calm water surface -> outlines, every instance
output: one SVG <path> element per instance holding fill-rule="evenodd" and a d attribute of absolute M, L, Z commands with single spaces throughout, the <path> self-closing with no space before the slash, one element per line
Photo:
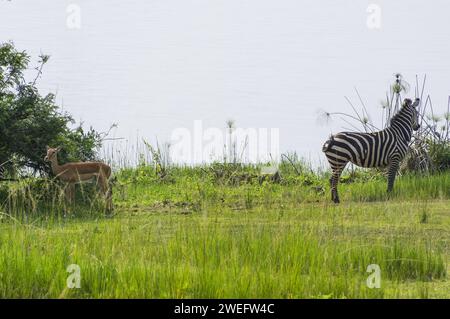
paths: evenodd
<path fill-rule="evenodd" d="M 379 114 L 380 102 L 393 79 L 393 74 L 399 71 L 414 88 L 415 75 L 427 74 L 428 93 L 432 95 L 435 111 L 442 113 L 446 110 L 450 86 L 450 3 L 446 1 L 372 1 L 380 7 L 380 29 L 370 29 L 367 24 L 369 1 L 220 0 L 108 1 L 0 0 L 0 41 L 13 40 L 18 48 L 29 51 L 36 59 L 40 52 L 52 55 L 40 83 L 42 91 L 57 92 L 57 101 L 77 119 L 104 131 L 113 123 L 120 124 L 112 135 L 126 139 L 133 143 L 142 136 L 151 141 L 166 141 L 177 127 L 193 128 L 194 120 L 203 120 L 203 127 L 224 127 L 226 119 L 234 119 L 239 127 L 280 128 L 280 151 L 292 150 L 314 161 L 322 160 L 321 145 L 330 133 L 346 125 L 338 119 L 327 125 L 318 125 L 318 109 L 351 112 L 344 95 L 359 105 L 354 86 L 359 90 L 376 124 L 380 123 Z M 72 28 L 66 22 L 73 12 L 69 4 L 75 4 L 80 10 L 80 28 Z"/>

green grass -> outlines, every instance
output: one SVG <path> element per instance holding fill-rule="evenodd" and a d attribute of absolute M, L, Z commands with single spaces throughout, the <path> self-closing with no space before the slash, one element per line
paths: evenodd
<path fill-rule="evenodd" d="M 142 173 L 129 171 L 120 173 L 114 196 L 116 210 L 114 216 L 105 215 L 92 198 L 74 207 L 66 207 L 60 197 L 47 195 L 37 196 L 34 188 L 26 184 L 8 186 L 8 191 L 3 200 L 0 228 L 0 297 L 7 298 L 293 298 L 450 298 L 449 266 L 450 248 L 450 173 L 425 177 L 403 176 L 397 180 L 394 194 L 388 199 L 385 194 L 386 183 L 382 178 L 339 185 L 343 204 L 335 205 L 329 202 L 329 190 L 325 178 L 306 183 L 304 179 L 283 184 L 263 183 L 244 183 L 239 186 L 220 184 L 198 172 L 177 173 L 171 182 L 160 182 L 148 176 L 135 177 Z M 71 264 L 79 264 L 81 271 L 81 289 L 68 289 L 66 267 Z M 369 289 L 366 284 L 369 264 L 378 264 L 381 269 L 381 288 Z"/>

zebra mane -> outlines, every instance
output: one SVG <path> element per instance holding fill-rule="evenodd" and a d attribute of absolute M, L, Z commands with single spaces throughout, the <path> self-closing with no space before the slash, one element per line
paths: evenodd
<path fill-rule="evenodd" d="M 404 115 L 405 109 L 409 106 L 402 106 L 400 110 L 390 119 L 390 125 L 391 127 L 393 123 L 397 122 L 399 118 L 400 118 L 403 113 Z"/>

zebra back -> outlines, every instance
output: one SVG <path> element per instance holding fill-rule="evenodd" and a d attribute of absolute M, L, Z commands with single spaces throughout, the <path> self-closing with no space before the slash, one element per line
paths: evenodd
<path fill-rule="evenodd" d="M 414 116 L 417 116 L 415 109 L 418 103 L 418 99 L 413 105 L 410 99 L 405 99 L 402 107 L 398 113 L 391 119 L 390 124 L 386 129 L 373 133 L 351 132 L 340 132 L 330 137 L 323 146 L 322 150 L 325 153 L 330 164 L 334 169 L 345 166 L 349 162 L 364 167 L 382 167 L 387 165 L 392 158 L 396 158 L 400 160 L 404 157 L 408 149 L 414 127 L 413 122 Z"/>

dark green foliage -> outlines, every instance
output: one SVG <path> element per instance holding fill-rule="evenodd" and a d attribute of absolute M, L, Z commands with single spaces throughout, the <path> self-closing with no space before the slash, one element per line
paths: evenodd
<path fill-rule="evenodd" d="M 49 56 L 41 55 L 38 66 L 36 67 L 37 75 L 32 81 L 25 79 L 24 71 L 29 68 L 30 58 L 25 51 L 19 52 L 12 43 L 0 44 L 0 165 L 4 165 L 9 173 L 10 177 L 15 177 L 17 171 L 27 168 L 34 172 L 49 172 L 49 167 L 43 160 L 46 150 L 46 145 L 57 146 L 63 146 L 62 160 L 86 160 L 95 158 L 95 149 L 100 143 L 100 134 L 92 129 L 84 131 L 81 125 L 74 129 L 68 127 L 75 122 L 68 113 L 60 111 L 55 102 L 55 96 L 50 93 L 44 96 L 39 93 L 36 83 Z"/>
<path fill-rule="evenodd" d="M 223 163 L 215 162 L 208 166 L 203 168 L 203 170 L 208 179 L 212 181 L 217 184 L 223 185 L 238 186 L 244 184 L 250 184 L 258 182 L 262 182 L 262 176 L 258 176 L 258 168 L 253 165 L 246 165 L 239 163 Z"/>
<path fill-rule="evenodd" d="M 429 142 L 429 154 L 431 158 L 435 170 L 440 171 L 450 170 L 450 142 L 445 140 L 440 143 L 437 143 Z"/>

